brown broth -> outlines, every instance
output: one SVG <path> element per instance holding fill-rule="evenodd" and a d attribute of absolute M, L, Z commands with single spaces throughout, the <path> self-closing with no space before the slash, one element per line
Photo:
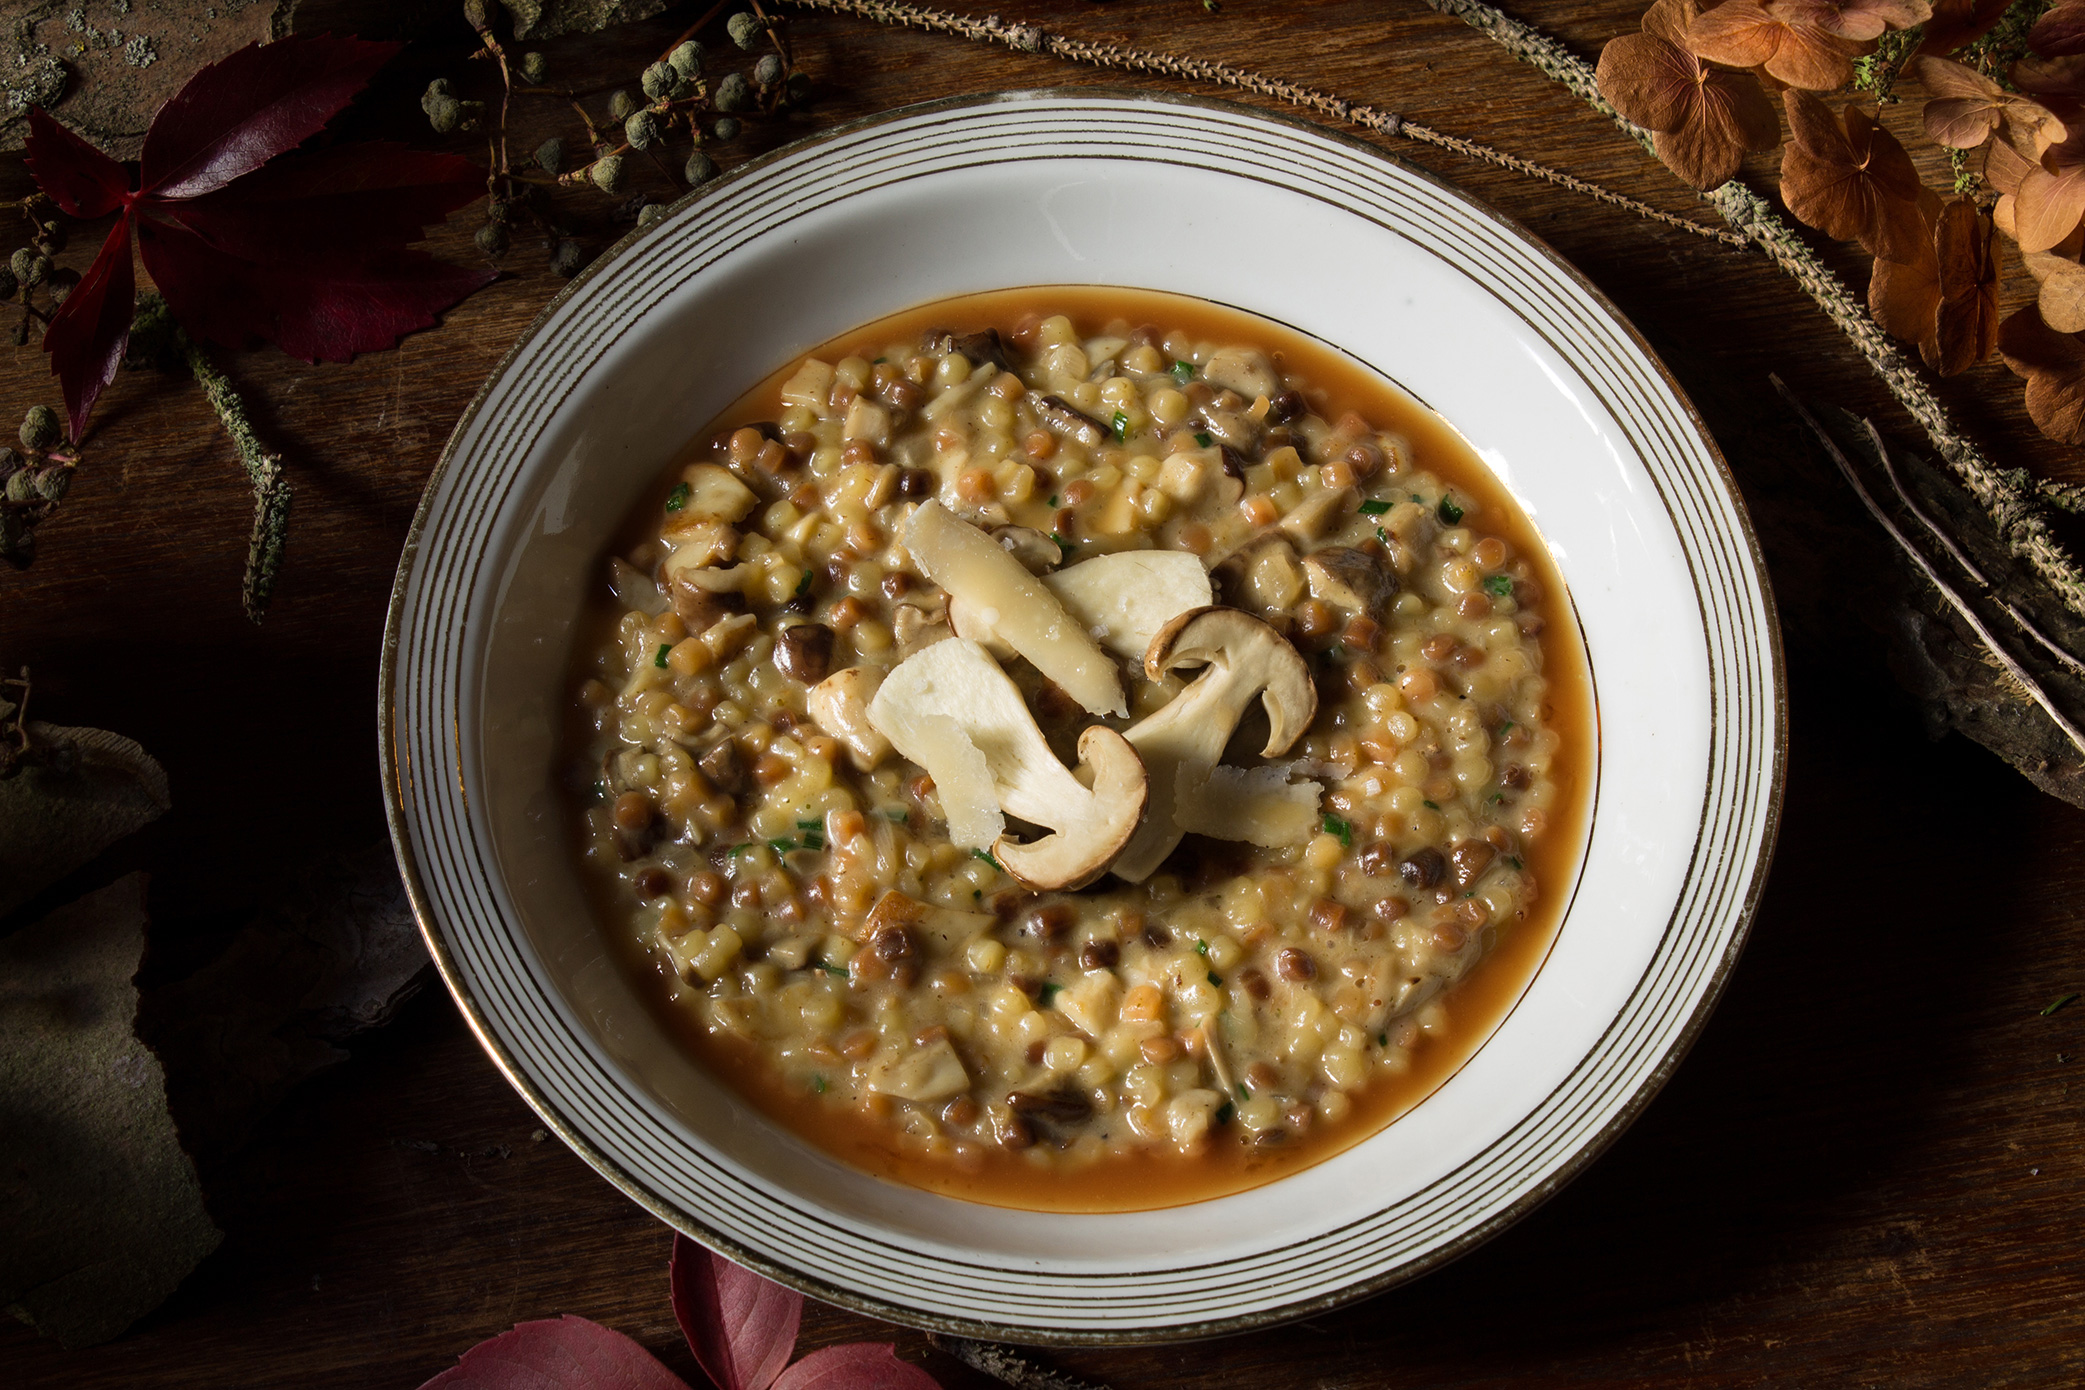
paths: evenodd
<path fill-rule="evenodd" d="M 1328 1159 L 1372 1136 L 1445 1084 L 1478 1050 L 1515 1006 L 1552 946 L 1576 881 L 1593 775 L 1597 715 L 1577 621 L 1546 547 L 1504 488 L 1447 422 L 1348 356 L 1287 326 L 1210 302 L 1160 292 L 1081 286 L 1045 286 L 980 294 L 924 305 L 804 349 L 739 400 L 662 472 L 613 544 L 622 549 L 644 538 L 644 520 L 715 431 L 770 417 L 780 384 L 804 357 L 874 356 L 885 345 L 935 328 L 963 332 L 1011 324 L 1030 312 L 1068 314 L 1085 336 L 1116 320 L 1167 324 L 1216 342 L 1258 342 L 1283 372 L 1303 376 L 1314 411 L 1330 420 L 1349 408 L 1411 440 L 1415 462 L 1481 503 L 1482 530 L 1502 536 L 1535 570 L 1541 583 L 1543 674 L 1548 686 L 1547 721 L 1564 737 L 1553 775 L 1560 791 L 1545 834 L 1525 853 L 1542 891 L 1529 918 L 1511 927 L 1469 974 L 1440 997 L 1449 1019 L 1446 1030 L 1416 1042 L 1404 1073 L 1377 1075 L 1357 1094 L 1350 1114 L 1297 1140 L 1269 1148 L 1215 1142 L 1195 1156 L 1144 1150 L 1067 1169 L 1068 1156 L 1039 1147 L 1021 1152 L 992 1150 L 966 1166 L 906 1153 L 874 1115 L 835 1108 L 793 1087 L 763 1083 L 773 1072 L 757 1045 L 704 1031 L 691 1011 L 669 1001 L 656 963 L 626 931 L 603 931 L 657 1020 L 761 1112 L 818 1148 L 878 1177 L 961 1199 L 1020 1209 L 1091 1213 L 1151 1209 L 1210 1199 L 1252 1188 Z M 596 598 L 575 638 L 573 666 L 612 630 L 617 610 Z M 604 923 L 619 909 L 606 883 L 590 882 Z"/>

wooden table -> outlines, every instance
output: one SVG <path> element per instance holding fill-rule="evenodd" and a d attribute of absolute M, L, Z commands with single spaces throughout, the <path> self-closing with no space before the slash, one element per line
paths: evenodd
<path fill-rule="evenodd" d="M 2085 814 L 2039 795 L 1995 758 L 1955 736 L 1933 744 L 1862 631 L 1792 630 L 1790 781 L 1778 861 L 1752 939 L 1718 1015 L 1675 1080 L 1605 1158 L 1548 1205 L 1474 1255 L 1413 1285 L 1308 1323 L 1212 1345 L 1051 1355 L 1065 1370 L 1116 1386 L 2055 1386 L 2085 1375 L 2085 1131 L 2071 1085 L 2085 1082 L 2085 1004 L 2041 1017 L 2052 996 L 2085 985 Z M 463 403 L 560 282 L 525 240 L 501 280 L 396 351 L 313 369 L 269 351 L 221 355 L 267 435 L 287 450 L 298 495 L 288 563 L 267 625 L 249 626 L 237 604 L 248 490 L 195 390 L 127 371 L 103 399 L 83 472 L 30 572 L 0 576 L 0 659 L 35 667 L 41 715 L 134 735 L 168 766 L 177 807 L 146 841 L 160 954 L 254 866 L 383 836 L 373 715 L 379 638 L 392 571 L 422 483 Z M 513 1321 L 576 1312 L 619 1327 L 692 1374 L 667 1306 L 668 1233 L 550 1139 L 481 1055 L 445 996 L 434 991 L 272 1114 L 248 1146 L 204 1175 L 225 1243 L 163 1308 L 115 1343 L 70 1354 L 10 1323 L 0 1328 L 6 1382 L 40 1386 L 413 1387 Z M 1395 149 L 1522 220 L 1595 281 L 1662 352 L 1713 426 L 1754 505 L 1849 508 L 1765 393 L 1765 374 L 1913 433 L 1838 333 L 1762 258 L 1663 229 L 1497 169 L 1401 143 Z M 1709 214 L 1611 128 L 1474 32 L 1409 0 L 1226 0 L 1217 14 L 1190 0 L 1005 0 L 1001 12 L 1063 32 L 1230 60 L 1494 143 L 1678 211 Z M 850 20 L 798 17 L 794 40 L 822 95 L 804 130 L 915 99 L 987 89 L 1103 81 L 1089 69 Z M 1995 456 L 2068 477 L 2080 471 L 2025 422 L 2015 381 L 1994 361 L 1944 390 Z M 683 12 L 549 48 L 564 81 L 627 79 L 690 20 Z M 461 22 L 398 60 L 359 121 L 430 144 L 412 98 L 430 76 L 460 69 Z M 1521 11 L 1586 52 L 1636 24 L 1634 0 L 1549 0 Z M 954 1386 L 985 1384 L 912 1334 L 814 1308 L 804 1345 L 888 1336 Z M 35 347 L 0 352 L 6 411 L 58 396 Z M 468 213 L 434 241 L 452 259 L 470 258 Z M 1770 552 L 1785 589 L 1794 559 Z"/>

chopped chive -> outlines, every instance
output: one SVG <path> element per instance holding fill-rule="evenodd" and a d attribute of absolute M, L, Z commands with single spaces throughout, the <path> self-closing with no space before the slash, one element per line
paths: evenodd
<path fill-rule="evenodd" d="M 1484 578 L 1483 585 L 1485 591 L 1495 597 L 1510 597 L 1513 592 L 1513 582 L 1510 576 L 1503 574 L 1494 574 Z"/>
<path fill-rule="evenodd" d="M 1523 861 L 1517 856 L 1507 856 L 1507 862 L 1517 871 L 1524 869 Z"/>
<path fill-rule="evenodd" d="M 1111 421 L 1111 432 L 1118 443 L 1125 442 L 1129 434 L 1130 421 L 1126 412 L 1118 410 L 1113 413 Z"/>
<path fill-rule="evenodd" d="M 1378 516 L 1388 512 L 1391 504 L 1386 501 L 1378 500 L 1369 500 L 1361 503 L 1358 508 L 1359 512 L 1365 515 Z"/>
<path fill-rule="evenodd" d="M 782 838 L 780 839 L 771 839 L 766 842 L 771 849 L 779 855 L 785 855 L 798 847 L 792 839 Z"/>
<path fill-rule="evenodd" d="M 1375 533 L 1378 540 L 1387 547 L 1391 544 L 1391 539 L 1382 527 L 1379 526 L 1375 528 Z"/>
<path fill-rule="evenodd" d="M 1324 832 L 1336 836 L 1344 847 L 1351 848 L 1353 835 L 1352 825 L 1346 820 L 1327 813 L 1322 819 L 1322 828 Z"/>
<path fill-rule="evenodd" d="M 2078 993 L 2073 992 L 2059 995 L 2040 1011 L 2040 1015 L 2046 1017 L 2052 1015 L 2080 997 Z"/>
<path fill-rule="evenodd" d="M 1198 432 L 1193 436 L 1198 446 L 1205 448 L 1210 447 L 1213 441 L 1211 435 L 1205 432 Z"/>
<path fill-rule="evenodd" d="M 821 851 L 826 848 L 822 832 L 808 832 L 803 837 L 803 849 L 814 852 Z"/>
<path fill-rule="evenodd" d="M 1064 986 L 1054 982 L 1044 982 L 1039 988 L 1038 995 L 1039 1003 L 1045 1008 L 1050 1007 L 1056 995 L 1062 991 Z"/>
<path fill-rule="evenodd" d="M 753 842 L 745 842 L 732 846 L 726 853 L 727 861 L 736 857 L 743 852 L 749 852 L 756 847 Z"/>
<path fill-rule="evenodd" d="M 884 809 L 879 813 L 892 822 L 898 824 L 907 824 L 909 820 L 909 812 L 902 808 L 893 807 Z"/>
<path fill-rule="evenodd" d="M 981 901 L 982 895 L 982 889 L 973 889 L 973 899 Z"/>
<path fill-rule="evenodd" d="M 1458 523 L 1462 520 L 1465 514 L 1464 509 L 1452 501 L 1445 493 L 1437 509 L 1438 514 L 1443 521 L 1451 525 Z"/>
<path fill-rule="evenodd" d="M 873 359 L 873 364 L 884 364 L 887 359 L 883 355 Z"/>
<path fill-rule="evenodd" d="M 1379 1032 L 1376 1040 L 1379 1046 L 1388 1047 L 1387 1032 Z"/>
<path fill-rule="evenodd" d="M 1196 949 L 1198 954 L 1206 958 L 1208 956 L 1209 950 L 1206 940 L 1198 939 L 1196 945 Z"/>
<path fill-rule="evenodd" d="M 820 962 L 820 968 L 829 975 L 840 978 L 847 978 L 849 974 L 848 970 L 844 967 L 827 962 Z"/>
<path fill-rule="evenodd" d="M 1498 734 L 1502 737 L 1515 726 L 1515 722 L 1509 719 L 1499 727 Z"/>
<path fill-rule="evenodd" d="M 1504 801 L 1502 792 L 1494 792 L 1487 797 L 1487 804 L 1498 804 Z"/>
<path fill-rule="evenodd" d="M 971 849 L 972 857 L 990 865 L 997 871 L 1004 872 L 1001 866 L 988 851 L 980 849 Z"/>
<path fill-rule="evenodd" d="M 1435 802 L 1429 799 L 1423 800 L 1422 804 L 1428 808 L 1438 812 L 1442 808 Z"/>
<path fill-rule="evenodd" d="M 1250 1100 L 1250 1093 L 1244 1084 L 1240 1083 L 1235 1086 L 1236 1091 L 1241 1102 Z"/>
<path fill-rule="evenodd" d="M 828 1086 L 825 1076 L 819 1075 L 814 1075 L 811 1084 L 813 1092 L 821 1095 L 826 1093 Z"/>
<path fill-rule="evenodd" d="M 1207 972 L 1207 979 L 1210 984 L 1215 987 L 1221 988 L 1223 981 L 1214 971 Z"/>
<path fill-rule="evenodd" d="M 813 574 L 812 570 L 806 569 L 795 588 L 793 596 L 801 598 L 808 592 L 812 584 Z"/>
<path fill-rule="evenodd" d="M 1067 540 L 1060 534 L 1054 531 L 1049 534 L 1051 539 L 1059 546 L 1065 557 L 1069 557 L 1076 549 L 1077 543 Z"/>
<path fill-rule="evenodd" d="M 655 654 L 654 664 L 656 668 L 665 669 L 668 663 L 668 655 L 671 649 L 671 644 L 660 643 Z"/>
<path fill-rule="evenodd" d="M 1048 506 L 1053 509 L 1058 508 L 1060 504 L 1060 496 L 1057 494 L 1052 494 L 1048 500 Z"/>
<path fill-rule="evenodd" d="M 823 823 L 821 819 L 814 818 L 806 819 L 800 818 L 795 821 L 796 827 L 801 830 L 821 830 Z"/>
<path fill-rule="evenodd" d="M 665 500 L 665 510 L 669 512 L 678 512 L 682 510 L 691 494 L 691 489 L 688 483 L 682 482 L 675 485 Z"/>
<path fill-rule="evenodd" d="M 1214 1123 L 1219 1126 L 1227 1124 L 1234 1114 L 1234 1106 L 1227 1100 L 1215 1113 Z"/>
<path fill-rule="evenodd" d="M 1178 383 L 1183 385 L 1189 382 L 1195 375 L 1195 368 L 1191 363 L 1177 359 L 1169 370 L 1171 375 Z"/>

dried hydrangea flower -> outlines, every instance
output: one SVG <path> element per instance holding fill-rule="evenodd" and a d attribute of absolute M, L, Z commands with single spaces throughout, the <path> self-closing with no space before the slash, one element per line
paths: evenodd
<path fill-rule="evenodd" d="M 1655 153 L 1674 172 L 1698 189 L 1714 188 L 1734 176 L 1746 151 L 1769 151 L 1780 144 L 1779 123 L 1771 103 L 1752 74 L 1707 66 L 1687 45 L 1687 32 L 1696 12 L 1693 0 L 1659 0 L 1643 18 L 1643 33 L 1615 38 L 1603 48 L 1596 75 L 1602 95 L 1625 117 L 1652 131 Z"/>
<path fill-rule="evenodd" d="M 1804 222 L 1839 240 L 1855 240 L 1876 257 L 1903 262 L 1917 260 L 1926 242 L 1926 225 L 1917 205 L 1922 185 L 1905 149 L 1862 108 L 1850 104 L 1840 118 L 1808 91 L 1792 88 L 1783 95 L 1792 139 L 1783 153 L 1782 193 L 1789 210 Z"/>

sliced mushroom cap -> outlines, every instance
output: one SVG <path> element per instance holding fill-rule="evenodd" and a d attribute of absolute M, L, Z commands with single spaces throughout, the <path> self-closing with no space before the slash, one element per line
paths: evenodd
<path fill-rule="evenodd" d="M 879 765 L 892 749 L 890 743 L 869 719 L 868 706 L 881 680 L 878 673 L 868 668 L 852 667 L 831 674 L 806 694 L 807 711 L 822 730 L 845 745 L 856 768 L 866 772 Z"/>
<path fill-rule="evenodd" d="M 1286 751 L 1308 728 L 1316 710 L 1316 692 L 1308 668 L 1293 647 L 1267 624 L 1236 609 L 1208 607 L 1181 614 L 1155 636 L 1145 659 L 1146 674 L 1156 681 L 1177 668 L 1203 666 L 1203 673 L 1162 709 L 1131 727 L 1125 735 L 1145 761 L 1150 790 L 1146 820 L 1112 867 L 1119 876 L 1135 883 L 1154 872 L 1185 832 L 1176 807 L 1203 792 L 1236 727 L 1256 699 L 1264 705 L 1270 725 L 1264 756 L 1275 757 Z"/>
<path fill-rule="evenodd" d="M 1102 874 L 1137 826 L 1147 795 L 1141 762 L 1120 735 L 1099 725 L 1087 730 L 1080 743 L 1081 758 L 1091 765 L 1094 781 L 1089 788 L 1056 758 L 1012 681 L 981 645 L 962 638 L 936 644 L 901 663 L 887 676 L 868 709 L 871 720 L 901 754 L 924 767 L 942 785 L 941 765 L 968 782 L 968 774 L 955 765 L 966 757 L 950 745 L 976 752 L 988 778 L 994 820 L 1000 811 L 1057 832 L 1027 845 L 1006 838 L 995 825 L 991 839 L 1002 867 L 1032 888 L 1051 889 L 1078 885 Z M 949 787 L 943 786 L 943 810 L 950 813 L 952 840 L 980 848 L 978 840 L 957 837 Z"/>
<path fill-rule="evenodd" d="M 1141 757 L 1123 735 L 1103 725 L 1091 725 L 1081 734 L 1078 749 L 1081 765 L 1092 773 L 1092 787 L 1084 802 L 1059 800 L 1049 816 L 1024 814 L 1023 818 L 1051 827 L 1054 833 L 1024 844 L 1001 834 L 993 853 L 1003 869 L 1023 885 L 1036 890 L 1082 888 L 1106 872 L 1134 835 L 1147 805 L 1148 781 Z"/>
<path fill-rule="evenodd" d="M 1033 528 L 1009 525 L 994 527 L 990 534 L 996 542 L 1033 574 L 1040 576 L 1056 569 L 1063 562 L 1064 550 L 1048 535 Z"/>

